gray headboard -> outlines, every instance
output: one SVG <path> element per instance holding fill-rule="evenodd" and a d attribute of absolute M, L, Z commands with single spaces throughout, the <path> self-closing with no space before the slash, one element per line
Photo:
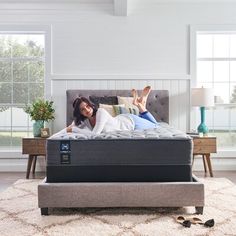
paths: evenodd
<path fill-rule="evenodd" d="M 149 95 L 147 102 L 147 107 L 148 111 L 150 111 L 156 119 L 156 120 L 160 121 L 169 122 L 169 94 L 168 90 L 152 90 Z M 122 96 L 126 97 L 131 96 L 131 91 L 129 90 L 68 90 L 66 91 L 67 101 L 67 116 L 66 123 L 67 121 L 67 126 L 72 123 L 73 119 L 73 109 L 72 105 L 75 98 L 79 96 L 83 96 L 84 97 L 89 98 L 90 95 L 99 96 Z M 140 91 L 138 91 L 139 93 L 140 95 Z"/>

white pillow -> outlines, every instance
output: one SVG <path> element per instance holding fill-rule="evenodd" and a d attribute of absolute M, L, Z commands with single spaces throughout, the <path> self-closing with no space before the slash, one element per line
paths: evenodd
<path fill-rule="evenodd" d="M 116 115 L 112 105 L 103 104 L 99 104 L 99 108 L 102 108 L 106 110 L 111 116 L 115 117 Z"/>
<path fill-rule="evenodd" d="M 123 97 L 117 96 L 118 98 L 118 104 L 124 104 L 129 113 L 137 115 L 139 114 L 139 110 L 138 107 L 133 104 L 133 97 Z"/>
<path fill-rule="evenodd" d="M 125 108 L 125 105 L 124 104 L 116 105 L 101 104 L 99 104 L 99 108 L 103 108 L 104 109 L 113 117 L 116 117 L 114 116 L 118 115 L 116 109 L 116 108 L 123 107 Z"/>

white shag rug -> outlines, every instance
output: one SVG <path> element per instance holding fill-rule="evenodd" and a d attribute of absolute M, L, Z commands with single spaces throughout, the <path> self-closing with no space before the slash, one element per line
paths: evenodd
<path fill-rule="evenodd" d="M 206 178 L 202 179 L 205 185 L 205 206 L 203 215 L 194 215 L 195 210 L 194 207 L 180 208 L 121 208 L 117 209 L 113 208 L 91 209 L 50 209 L 50 216 L 41 216 L 40 211 L 37 205 L 37 184 L 43 180 L 19 180 L 6 190 L 0 194 L 0 236 L 24 235 L 37 236 L 43 236 L 53 235 L 58 236 L 62 235 L 77 236 L 88 236 L 92 235 L 97 236 L 103 235 L 120 236 L 143 236 L 150 235 L 161 236 L 172 235 L 177 236 L 204 235 L 209 236 L 236 235 L 236 185 L 227 179 L 223 178 Z M 180 215 L 187 217 L 200 217 L 204 222 L 209 219 L 214 218 L 215 222 L 215 226 L 211 228 L 207 228 L 202 225 L 193 225 L 189 228 L 184 227 L 174 220 Z"/>

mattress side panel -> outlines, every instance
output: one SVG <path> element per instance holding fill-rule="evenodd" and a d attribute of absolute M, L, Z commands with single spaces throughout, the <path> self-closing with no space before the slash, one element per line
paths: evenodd
<path fill-rule="evenodd" d="M 66 152 L 61 150 L 63 143 L 69 143 L 69 150 L 70 162 L 70 166 L 77 165 L 133 165 L 131 164 L 140 165 L 153 165 L 151 164 L 160 165 L 190 165 L 192 161 L 192 140 L 156 140 L 47 140 L 47 165 L 61 165 L 61 155 Z"/>

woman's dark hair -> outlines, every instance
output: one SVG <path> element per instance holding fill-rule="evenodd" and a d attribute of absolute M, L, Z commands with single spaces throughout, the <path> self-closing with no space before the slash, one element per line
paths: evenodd
<path fill-rule="evenodd" d="M 92 116 L 96 115 L 97 109 L 97 107 L 86 98 L 84 97 L 78 97 L 74 100 L 73 104 L 73 108 L 74 108 L 73 114 L 75 125 L 80 125 L 82 120 L 83 121 L 88 117 L 85 117 L 85 116 L 81 114 L 80 108 L 80 104 L 83 102 L 87 103 L 92 109 L 93 107 L 93 114 Z"/>

